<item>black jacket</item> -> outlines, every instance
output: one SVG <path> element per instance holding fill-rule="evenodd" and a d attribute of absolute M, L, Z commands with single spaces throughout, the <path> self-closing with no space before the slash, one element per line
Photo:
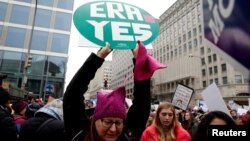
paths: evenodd
<path fill-rule="evenodd" d="M 67 138 L 67 140 L 70 140 L 76 136 L 75 140 L 83 141 L 83 134 L 89 132 L 90 126 L 90 118 L 86 115 L 85 111 L 84 98 L 83 94 L 87 91 L 89 83 L 94 77 L 97 70 L 104 63 L 104 59 L 98 57 L 96 54 L 92 53 L 85 62 L 72 79 L 67 88 L 64 95 L 63 101 L 64 119 L 65 127 Z M 144 131 L 145 127 L 150 111 L 150 101 L 151 97 L 150 92 L 150 79 L 143 81 L 134 81 L 134 94 L 133 105 L 130 107 L 125 124 L 126 129 L 123 130 L 123 133 L 119 139 L 119 141 L 127 141 L 129 135 L 133 134 L 133 140 L 139 141 L 142 133 Z"/>
<path fill-rule="evenodd" d="M 17 139 L 17 132 L 16 127 L 13 116 L 10 114 L 8 110 L 7 110 L 2 106 L 0 106 L 0 139 L 3 141 L 4 141 L 4 138 L 7 141 L 16 141 Z"/>
<path fill-rule="evenodd" d="M 59 141 L 64 141 L 64 122 L 48 116 L 42 116 L 40 117 L 33 117 L 29 119 L 23 124 L 21 126 L 19 137 L 18 141 Z"/>

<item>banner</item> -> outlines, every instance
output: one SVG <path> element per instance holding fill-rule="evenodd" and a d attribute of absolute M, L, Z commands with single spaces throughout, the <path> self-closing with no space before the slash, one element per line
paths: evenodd
<path fill-rule="evenodd" d="M 247 76 L 249 75 L 250 63 L 250 7 L 249 9 L 250 1 L 248 0 L 203 0 L 202 6 L 203 10 L 203 16 L 204 38 L 204 43 L 213 49 L 215 52 L 220 53 L 224 59 L 237 69 L 243 73 Z"/>

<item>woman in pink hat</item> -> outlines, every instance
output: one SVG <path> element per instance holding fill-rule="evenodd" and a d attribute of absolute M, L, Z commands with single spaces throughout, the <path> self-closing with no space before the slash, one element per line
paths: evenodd
<path fill-rule="evenodd" d="M 75 75 L 67 87 L 63 100 L 64 120 L 67 140 L 76 141 L 118 141 L 139 140 L 143 131 L 145 128 L 150 111 L 150 103 L 151 99 L 150 88 L 150 79 L 155 70 L 166 67 L 163 65 L 158 63 L 155 59 L 148 55 L 145 48 L 141 42 L 138 42 L 138 47 L 133 50 L 134 56 L 136 59 L 134 70 L 134 90 L 133 97 L 134 95 L 133 103 L 128 112 L 126 112 L 125 103 L 126 92 L 125 87 L 120 87 L 114 90 L 102 90 L 97 93 L 97 101 L 94 113 L 90 118 L 86 116 L 85 111 L 84 98 L 83 94 L 87 91 L 89 83 L 94 77 L 97 70 L 103 63 L 105 58 L 112 50 L 108 43 L 102 48 L 96 54 L 92 53 Z"/>

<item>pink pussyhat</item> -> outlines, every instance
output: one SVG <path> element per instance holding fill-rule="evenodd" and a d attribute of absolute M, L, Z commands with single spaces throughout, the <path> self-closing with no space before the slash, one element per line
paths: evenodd
<path fill-rule="evenodd" d="M 115 90 L 104 90 L 97 92 L 97 101 L 95 109 L 93 116 L 94 121 L 107 117 L 114 117 L 124 119 L 126 118 L 126 116 L 125 99 L 126 91 L 124 86 L 122 87 L 120 87 Z"/>
<path fill-rule="evenodd" d="M 141 41 L 138 41 L 139 48 L 138 51 L 135 65 L 134 70 L 134 80 L 135 80 L 139 81 L 148 79 L 153 75 L 155 71 L 159 69 L 166 68 L 166 65 L 160 63 L 154 58 L 151 55 L 147 54 L 147 51 L 145 47 Z"/>

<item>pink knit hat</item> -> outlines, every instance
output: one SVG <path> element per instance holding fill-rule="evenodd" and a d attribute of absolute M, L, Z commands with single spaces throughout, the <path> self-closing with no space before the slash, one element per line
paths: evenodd
<path fill-rule="evenodd" d="M 138 41 L 139 47 L 137 56 L 136 61 L 136 63 L 134 69 L 134 80 L 138 80 L 139 81 L 148 79 L 153 75 L 155 71 L 159 69 L 166 68 L 166 65 L 160 63 L 154 58 L 151 55 L 147 54 L 147 51 L 145 47 L 141 41 Z"/>
<path fill-rule="evenodd" d="M 21 114 L 21 111 L 26 108 L 27 108 L 28 104 L 28 103 L 22 100 L 18 100 L 20 101 L 17 101 L 12 104 L 12 108 L 17 114 Z"/>
<path fill-rule="evenodd" d="M 94 121 L 95 121 L 102 118 L 109 117 L 115 117 L 119 118 L 124 119 L 126 118 L 125 99 L 126 92 L 124 86 L 122 87 L 120 87 L 115 90 L 104 90 L 97 92 L 97 101 L 95 109 L 93 116 Z"/>

